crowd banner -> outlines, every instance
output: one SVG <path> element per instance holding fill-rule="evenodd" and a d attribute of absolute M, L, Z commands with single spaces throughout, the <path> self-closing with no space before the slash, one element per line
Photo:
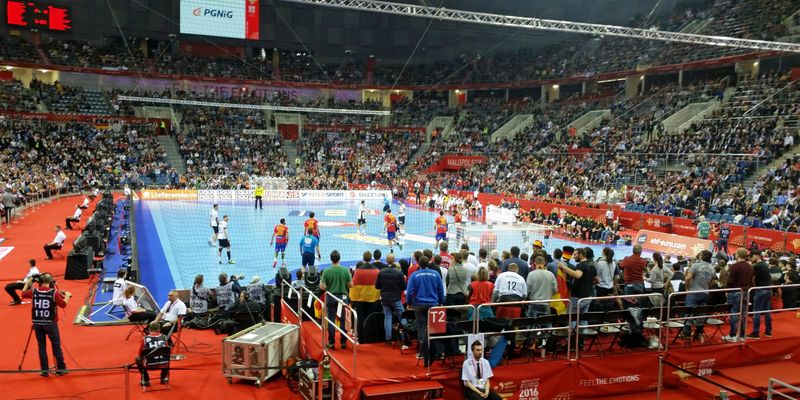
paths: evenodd
<path fill-rule="evenodd" d="M 755 242 L 760 249 L 769 249 L 777 251 L 781 251 L 784 250 L 785 244 L 785 236 L 784 231 L 760 228 L 748 228 L 745 232 L 745 242 L 743 245 L 746 247 L 750 247 L 751 243 Z"/>
<path fill-rule="evenodd" d="M 494 205 L 488 205 L 486 208 L 486 222 L 489 223 L 501 222 L 508 223 L 512 223 L 517 221 L 518 210 L 502 208 Z"/>
<path fill-rule="evenodd" d="M 392 198 L 391 191 L 385 190 L 265 190 L 262 199 L 267 200 L 369 200 L 388 198 Z M 248 200 L 254 198 L 254 190 L 184 190 L 146 189 L 139 192 L 138 196 L 140 200 Z"/>
<path fill-rule="evenodd" d="M 686 257 L 693 257 L 703 250 L 713 251 L 713 241 L 659 232 L 647 230 L 642 230 L 637 234 L 636 243 L 642 246 L 644 250 L 659 252 L 663 254 L 682 255 Z"/>
<path fill-rule="evenodd" d="M 648 353 L 632 354 L 621 357 L 601 357 L 581 358 L 577 363 L 577 387 L 575 391 L 575 398 L 585 399 L 644 392 L 657 384 L 658 376 L 658 353 Z"/>

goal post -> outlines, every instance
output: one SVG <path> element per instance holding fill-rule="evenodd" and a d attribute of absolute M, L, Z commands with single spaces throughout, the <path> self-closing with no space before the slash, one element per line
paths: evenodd
<path fill-rule="evenodd" d="M 548 248 L 554 230 L 552 226 L 531 223 L 513 222 L 486 223 L 466 222 L 450 224 L 448 230 L 448 246 L 451 252 L 460 248 L 462 244 L 467 244 L 472 252 L 477 253 L 479 249 L 484 248 L 490 252 L 494 250 L 503 251 L 515 246 L 519 247 L 522 252 L 531 254 L 534 241 L 541 241 L 544 247 Z"/>

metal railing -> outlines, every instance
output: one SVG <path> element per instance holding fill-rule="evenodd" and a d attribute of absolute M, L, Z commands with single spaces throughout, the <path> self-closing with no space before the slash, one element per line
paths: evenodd
<path fill-rule="evenodd" d="M 783 285 L 775 285 L 752 287 L 747 291 L 747 300 L 753 299 L 753 302 L 748 304 L 753 306 L 753 311 L 748 310 L 747 315 L 754 319 L 759 318 L 761 314 L 765 314 L 768 316 L 772 313 L 784 311 L 795 311 L 800 310 L 800 307 L 773 309 L 771 308 L 772 290 L 774 289 L 793 288 L 800 289 L 800 284 L 787 284 Z M 770 292 L 769 297 L 767 300 L 767 310 L 756 310 L 754 298 L 756 292 L 761 290 L 766 290 Z M 745 328 L 747 328 L 747 323 L 745 323 Z M 753 332 L 757 334 L 759 332 Z"/>
<path fill-rule="evenodd" d="M 351 317 L 351 325 L 352 335 L 337 325 L 335 319 L 332 321 L 328 318 L 327 307 L 326 303 L 322 301 L 322 308 L 323 312 L 322 317 L 323 325 L 333 326 L 340 334 L 345 339 L 352 344 L 353 354 L 352 371 L 349 372 L 355 377 L 356 375 L 358 337 L 357 329 L 358 325 L 358 314 L 352 307 L 341 299 L 331 294 L 326 293 L 326 301 L 329 295 L 339 304 L 337 307 L 337 316 L 342 320 L 348 313 Z M 330 358 L 339 365 L 342 369 L 347 370 L 347 368 L 334 358 Z M 327 338 L 323 338 L 323 347 Z"/>
<path fill-rule="evenodd" d="M 474 334 L 477 330 L 478 314 L 478 309 L 473 305 L 468 304 L 464 305 L 437 306 L 429 308 L 426 317 L 426 323 L 427 327 L 426 332 L 427 350 L 428 354 L 424 356 L 428 361 L 426 369 L 430 374 L 432 362 L 430 362 L 431 340 L 456 339 L 467 338 L 470 334 Z M 447 314 L 448 310 L 470 310 L 470 308 L 473 312 L 471 320 L 472 324 L 471 332 L 459 334 L 447 334 L 445 329 L 445 334 L 433 333 L 432 335 L 431 321 L 441 323 L 446 325 L 447 322 L 452 322 L 447 320 Z M 467 319 L 463 321 L 468 321 L 471 319 Z"/>
<path fill-rule="evenodd" d="M 571 343 L 569 337 L 573 320 L 570 312 L 562 315 L 567 315 L 567 322 L 566 326 L 554 326 L 542 328 L 514 328 L 508 331 L 492 332 L 481 332 L 479 328 L 479 319 L 475 320 L 474 333 L 482 333 L 486 335 L 495 335 L 511 333 L 533 333 L 544 332 L 551 333 L 557 331 L 566 331 L 567 344 L 566 355 L 568 360 L 572 350 Z M 564 299 L 532 300 L 481 304 L 477 308 L 475 314 L 479 317 L 481 309 L 485 307 L 501 307 L 516 306 L 523 307 L 523 306 L 540 304 L 547 305 L 548 309 L 547 315 L 554 315 L 549 313 L 549 308 L 552 303 L 564 303 L 567 310 L 571 310 L 572 301 L 568 298 Z M 527 314 L 524 309 L 521 313 L 522 318 L 527 318 Z M 533 318 L 533 322 L 532 326 L 536 326 L 536 318 Z"/>
<path fill-rule="evenodd" d="M 592 329 L 610 326 L 617 326 L 622 323 L 609 323 L 602 321 L 600 323 L 581 325 L 581 305 L 595 300 L 600 301 L 624 302 L 624 299 L 636 299 L 640 298 L 649 299 L 656 295 L 661 295 L 656 293 L 646 293 L 644 294 L 639 294 L 619 295 L 599 297 L 592 297 L 580 298 L 575 306 L 577 307 L 575 332 L 576 338 L 576 343 L 580 343 L 580 338 L 582 329 Z M 659 322 L 663 320 L 664 307 L 660 306 L 652 308 L 659 308 Z M 657 335 L 659 339 L 662 337 L 663 325 L 659 323 Z M 575 351 L 575 360 L 579 359 L 580 353 L 580 346 L 576 346 Z M 642 324 L 646 322 L 644 319 L 646 316 L 642 314 Z M 584 314 L 592 313 L 591 310 Z"/>
<path fill-rule="evenodd" d="M 769 379 L 767 394 L 767 400 L 773 400 L 773 396 L 791 400 L 795 400 L 800 397 L 800 387 L 794 386 L 774 378 Z M 797 395 L 790 395 L 779 391 L 779 388 L 788 389 L 795 392 Z"/>
<path fill-rule="evenodd" d="M 664 323 L 686 321 L 701 320 L 705 320 L 717 316 L 726 316 L 731 317 L 736 315 L 745 316 L 746 309 L 742 309 L 747 305 L 744 295 L 744 290 L 737 288 L 724 288 L 722 289 L 711 289 L 703 291 L 692 291 L 674 292 L 669 295 L 667 299 L 667 318 Z M 740 293 L 739 308 L 739 312 L 718 313 L 714 313 L 703 315 L 692 314 L 692 315 L 672 317 L 672 311 L 674 302 L 673 300 L 676 296 L 680 296 L 684 297 L 689 294 L 694 294 L 703 293 L 707 294 L 712 293 Z M 669 346 L 670 342 L 665 335 L 665 352 L 669 353 Z M 740 332 L 741 337 L 746 333 Z M 726 297 L 726 304 L 732 304 L 727 302 L 727 294 Z M 738 324 L 743 324 L 740 320 Z"/>

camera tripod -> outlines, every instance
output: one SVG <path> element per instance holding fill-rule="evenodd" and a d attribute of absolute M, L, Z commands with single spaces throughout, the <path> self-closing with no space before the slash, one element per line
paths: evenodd
<path fill-rule="evenodd" d="M 34 326 L 32 325 L 31 325 L 28 337 L 26 342 L 26 346 L 24 347 L 22 357 L 18 366 L 18 371 L 22 371 L 22 369 L 27 353 L 34 330 Z M 55 355 L 54 358 L 54 367 L 57 368 L 56 365 Z M 47 371 L 40 371 L 43 373 L 49 372 Z"/>

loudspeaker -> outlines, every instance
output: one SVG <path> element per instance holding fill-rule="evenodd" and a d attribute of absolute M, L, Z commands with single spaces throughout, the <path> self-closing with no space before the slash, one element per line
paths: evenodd
<path fill-rule="evenodd" d="M 68 255 L 67 260 L 66 271 L 64 277 L 67 280 L 74 280 L 87 279 L 89 276 L 88 270 L 90 267 L 92 262 L 93 254 L 91 249 L 88 249 L 80 254 L 73 251 Z"/>

